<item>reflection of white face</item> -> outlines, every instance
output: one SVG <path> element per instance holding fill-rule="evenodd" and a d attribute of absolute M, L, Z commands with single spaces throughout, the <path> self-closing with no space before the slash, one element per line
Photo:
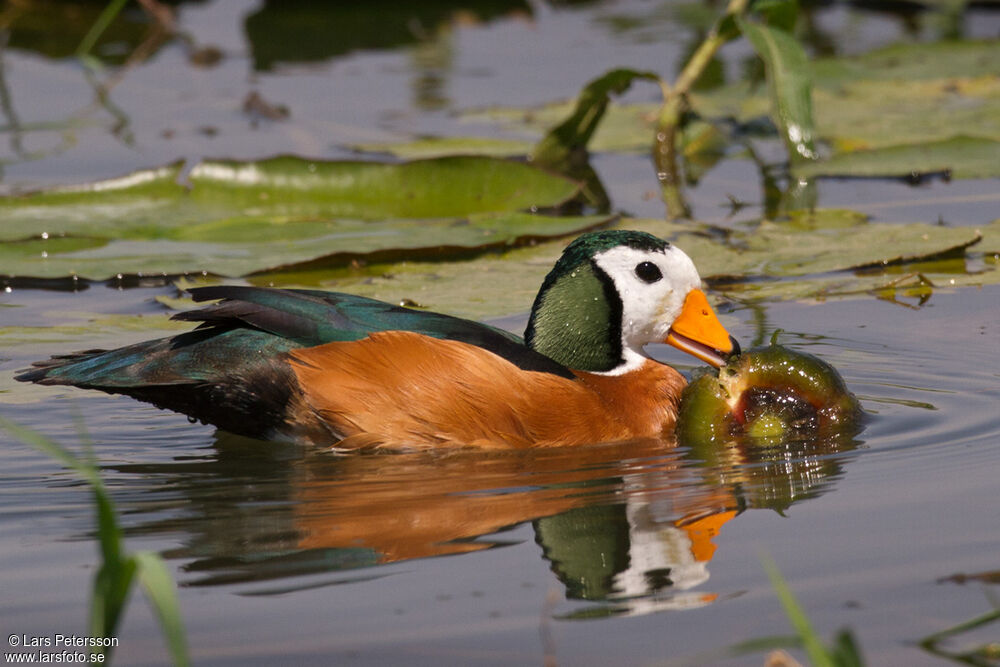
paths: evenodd
<path fill-rule="evenodd" d="M 707 581 L 710 575 L 705 562 L 698 561 L 693 553 L 691 540 L 685 531 L 673 525 L 668 507 L 663 517 L 658 516 L 656 503 L 638 502 L 630 498 L 626 508 L 629 525 L 629 567 L 615 575 L 613 599 L 629 600 L 629 614 L 639 614 L 668 609 L 678 609 L 702 606 L 712 600 L 711 594 L 683 593 Z"/>
<path fill-rule="evenodd" d="M 664 341 L 674 321 L 682 311 L 685 299 L 690 290 L 700 287 L 701 280 L 691 259 L 677 247 L 669 246 L 663 251 L 639 250 L 625 246 L 618 246 L 595 255 L 594 261 L 613 281 L 622 302 L 622 344 L 625 363 L 611 372 L 619 374 L 633 370 L 647 358 L 642 349 L 646 344 Z"/>

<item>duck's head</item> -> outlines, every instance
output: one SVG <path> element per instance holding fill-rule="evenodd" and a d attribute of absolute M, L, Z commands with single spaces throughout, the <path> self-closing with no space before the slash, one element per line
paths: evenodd
<path fill-rule="evenodd" d="M 716 367 L 724 365 L 726 357 L 739 352 L 738 344 L 721 325 L 701 288 L 701 280 L 691 259 L 676 246 L 644 232 L 613 230 L 585 234 L 570 244 L 543 283 L 533 305 L 525 336 L 528 346 L 572 369 L 613 374 L 623 373 L 638 367 L 648 358 L 642 348 L 651 343 L 670 344 Z"/>

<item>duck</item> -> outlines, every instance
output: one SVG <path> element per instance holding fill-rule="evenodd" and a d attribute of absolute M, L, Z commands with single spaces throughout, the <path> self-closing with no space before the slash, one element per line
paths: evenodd
<path fill-rule="evenodd" d="M 647 344 L 666 343 L 718 368 L 740 349 L 710 306 L 693 261 L 680 248 L 647 232 L 607 229 L 585 234 L 569 243 L 543 282 L 532 305 L 524 338 L 488 324 L 339 292 L 232 285 L 207 286 L 188 289 L 194 302 L 214 302 L 199 309 L 177 313 L 172 319 L 197 323 L 189 332 L 109 350 L 90 350 L 51 357 L 16 375 L 17 380 L 45 385 L 66 385 L 128 396 L 240 435 L 269 440 L 288 440 L 337 450 L 474 448 L 520 449 L 616 442 L 672 435 L 686 378 L 675 369 L 648 356 Z"/>

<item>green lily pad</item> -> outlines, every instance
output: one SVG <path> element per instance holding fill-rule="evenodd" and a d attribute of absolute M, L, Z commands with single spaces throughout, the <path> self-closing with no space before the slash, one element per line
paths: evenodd
<path fill-rule="evenodd" d="M 362 218 L 367 220 L 389 218 L 428 218 L 511 211 L 556 205 L 570 199 L 578 190 L 578 184 L 523 163 L 478 156 L 452 156 L 397 164 L 371 162 L 316 162 L 294 157 L 281 157 L 258 162 L 211 161 L 199 163 L 190 173 L 193 200 L 210 204 L 221 201 L 230 206 L 269 207 L 276 213 L 289 206 L 294 212 L 299 206 L 329 216 Z"/>
<path fill-rule="evenodd" d="M 890 291 L 907 298 L 929 286 L 920 286 L 918 274 L 923 273 L 932 283 L 930 290 L 1000 283 L 1000 273 L 994 263 L 965 260 L 968 255 L 977 258 L 988 250 L 984 243 L 992 238 L 1000 245 L 1000 221 L 976 229 L 939 227 L 935 225 L 868 223 L 861 214 L 839 210 L 819 210 L 796 221 L 764 224 L 734 231 L 725 239 L 703 225 L 671 223 L 649 219 L 622 219 L 616 227 L 646 231 L 670 240 L 690 255 L 714 292 L 742 300 L 770 300 L 890 297 Z M 485 255 L 471 262 L 459 261 L 384 263 L 339 272 L 319 268 L 250 277 L 251 282 L 262 285 L 281 281 L 355 293 L 396 303 L 405 302 L 478 319 L 527 312 L 541 282 L 560 252 L 564 242 L 552 242 Z M 858 232 L 855 238 L 842 244 L 840 239 Z M 970 247 L 980 236 L 984 240 Z"/>
<path fill-rule="evenodd" d="M 961 78 L 902 80 L 859 80 L 833 88 L 819 87 L 814 92 L 819 132 L 837 153 L 891 146 L 939 142 L 957 136 L 971 135 L 1000 141 L 1000 81 L 994 75 L 975 79 Z"/>
<path fill-rule="evenodd" d="M 167 230 L 160 237 L 147 240 L 115 239 L 96 241 L 71 237 L 0 244 L 0 265 L 11 274 L 43 278 L 73 275 L 95 280 L 105 279 L 117 273 L 151 275 L 208 272 L 231 276 L 280 270 L 307 263 L 328 268 L 359 263 L 469 256 L 491 250 L 578 233 L 613 220 L 611 216 L 589 216 L 566 218 L 517 213 L 472 215 L 462 219 L 364 221 L 339 219 L 323 222 L 240 219 L 221 220 Z"/>
<path fill-rule="evenodd" d="M 666 237 L 691 256 L 704 279 L 717 291 L 742 300 L 823 299 L 837 297 L 883 297 L 890 291 L 913 296 L 914 291 L 1000 283 L 1000 272 L 990 259 L 1000 248 L 1000 220 L 978 228 L 937 226 L 919 223 L 899 224 L 867 222 L 863 215 L 847 210 L 822 210 L 802 212 L 789 222 L 767 222 L 727 231 L 725 237 L 698 225 L 673 226 L 656 221 L 627 219 L 620 223 L 623 227 L 642 229 Z M 929 283 L 921 285 L 917 274 L 923 274 Z"/>
<path fill-rule="evenodd" d="M 996 175 L 1000 169 L 1000 141 L 984 138 L 960 136 L 934 142 L 893 146 L 837 154 L 825 160 L 797 165 L 794 169 L 796 175 L 802 177 L 827 176 L 889 176 L 914 173 L 945 172 L 956 178 L 986 178 Z"/>
<path fill-rule="evenodd" d="M 453 157 L 396 164 L 353 162 L 318 162 L 285 157 L 258 162 L 207 161 L 197 164 L 189 173 L 190 189 L 177 184 L 181 165 L 140 171 L 118 179 L 0 199 L 0 215 L 5 220 L 0 233 L 0 264 L 6 274 L 37 277 L 78 276 L 100 280 L 119 273 L 167 274 L 208 271 L 228 275 L 241 275 L 338 255 L 345 261 L 355 261 L 364 254 L 406 250 L 417 256 L 488 250 L 575 233 L 610 220 L 609 216 L 553 217 L 520 212 L 557 205 L 579 192 L 578 183 L 522 163 L 481 157 Z"/>
<path fill-rule="evenodd" d="M 973 229 L 940 227 L 921 223 L 905 224 L 869 224 L 852 228 L 848 234 L 838 229 L 808 234 L 804 239 L 802 233 L 788 230 L 779 223 L 764 222 L 747 240 L 748 251 L 768 256 L 761 266 L 761 273 L 765 275 L 790 276 L 912 261 L 959 251 L 979 241 L 982 236 Z M 806 248 L 794 247 L 798 244 L 806 244 Z"/>
<path fill-rule="evenodd" d="M 567 241 L 559 240 L 532 244 L 484 254 L 468 261 L 451 259 L 429 261 L 425 258 L 415 258 L 404 261 L 372 262 L 337 269 L 307 264 L 277 272 L 247 276 L 247 280 L 253 284 L 264 286 L 272 284 L 293 285 L 347 292 L 395 303 L 401 303 L 478 320 L 528 312 L 542 282 L 560 255 Z M 615 227 L 648 231 L 667 239 L 685 229 L 684 225 L 660 221 L 627 219 L 616 223 Z"/>
<path fill-rule="evenodd" d="M 838 227 L 809 231 L 795 228 L 785 224 L 765 221 L 753 229 L 732 234 L 726 246 L 702 235 L 682 234 L 675 239 L 676 243 L 697 259 L 703 277 L 717 277 L 739 275 L 766 276 L 794 276 L 850 270 L 861 267 L 918 260 L 960 250 L 977 242 L 982 237 L 975 229 L 942 227 L 920 223 L 906 224 L 868 223 L 852 227 L 848 233 Z"/>
<path fill-rule="evenodd" d="M 454 136 L 452 137 L 426 137 L 402 140 L 397 142 L 362 143 L 351 145 L 352 149 L 364 152 L 389 154 L 402 159 L 423 159 L 453 155 L 481 155 L 497 157 L 527 156 L 534 144 L 530 141 L 523 140 L 481 137 Z"/>
<path fill-rule="evenodd" d="M 833 85 L 863 80 L 908 80 L 912 81 L 958 77 L 976 77 L 996 74 L 997 59 L 1000 55 L 1000 45 L 995 41 L 951 41 L 903 43 L 888 46 L 863 54 L 851 56 L 819 59 L 814 62 L 812 68 L 816 82 L 825 85 Z"/>

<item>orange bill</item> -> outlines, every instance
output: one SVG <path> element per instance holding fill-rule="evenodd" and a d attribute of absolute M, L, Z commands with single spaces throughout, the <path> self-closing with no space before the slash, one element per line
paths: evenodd
<path fill-rule="evenodd" d="M 682 311 L 672 325 L 665 342 L 716 367 L 720 367 L 725 364 L 725 356 L 739 350 L 735 341 L 720 323 L 702 290 L 693 288 L 686 297 Z"/>

